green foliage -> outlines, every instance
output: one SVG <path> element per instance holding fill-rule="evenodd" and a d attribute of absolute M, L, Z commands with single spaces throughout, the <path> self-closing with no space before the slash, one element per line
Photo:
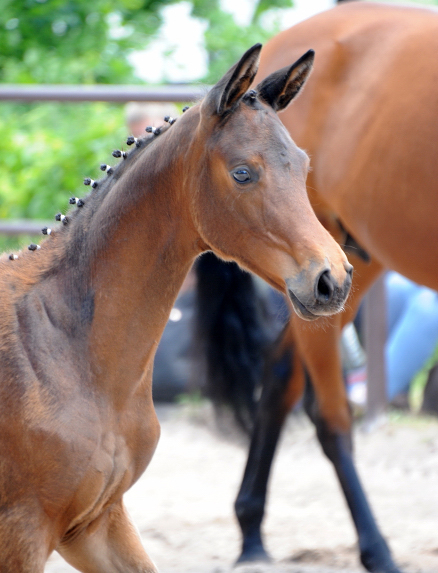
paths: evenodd
<path fill-rule="evenodd" d="M 161 25 L 160 8 L 178 0 L 80 0 L 1 0 L 0 31 L 0 81 L 14 83 L 119 83 L 136 81 L 126 57 L 129 50 L 143 48 Z"/>
<path fill-rule="evenodd" d="M 0 253 L 7 252 L 12 253 L 24 248 L 31 243 L 39 244 L 41 240 L 42 235 L 38 234 L 37 236 L 27 235 L 18 235 L 14 236 L 0 235 Z M 43 227 L 43 224 L 40 226 Z"/>
<path fill-rule="evenodd" d="M 409 400 L 412 410 L 416 412 L 420 410 L 422 403 L 424 391 L 431 368 L 438 363 L 438 347 L 437 347 L 430 358 L 426 362 L 417 374 L 413 378 L 410 385 L 409 394 Z"/>
<path fill-rule="evenodd" d="M 0 0 L 0 81 L 14 83 L 128 83 L 137 82 L 127 58 L 130 50 L 144 47 L 161 24 L 160 8 L 177 0 L 71 0 Z M 68 196 L 83 195 L 88 189 L 80 185 L 85 174 L 97 179 L 102 174 L 98 169 L 100 163 L 115 161 L 110 155 L 111 148 L 120 147 L 126 134 L 122 107 L 99 103 L 87 104 L 36 104 L 30 105 L 0 103 L 0 128 L 2 135 L 0 143 L 0 218 L 52 218 L 55 212 L 67 207 Z M 12 247 L 18 240 L 12 238 L 2 242 L 4 247 Z"/>
<path fill-rule="evenodd" d="M 57 211 L 67 209 L 69 195 L 82 196 L 90 189 L 81 185 L 85 175 L 97 179 L 103 174 L 99 171 L 100 162 L 112 163 L 111 151 L 123 143 L 127 133 L 124 123 L 123 110 L 121 106 L 100 103 L 86 104 L 51 104 L 34 105 L 4 104 L 0 107 L 0 171 L 1 175 L 0 196 L 0 218 L 22 218 L 51 219 Z"/>
<path fill-rule="evenodd" d="M 237 24 L 231 15 L 221 10 L 219 0 L 193 0 L 193 7 L 192 12 L 193 16 L 207 20 L 208 27 L 205 33 L 205 41 L 209 59 L 208 73 L 204 80 L 208 83 L 213 83 L 227 71 L 241 56 L 247 49 L 256 43 L 263 43 L 280 30 L 277 22 L 268 28 L 262 24 L 261 18 L 268 10 L 291 7 L 293 4 L 292 0 L 259 0 L 255 5 L 251 23 L 245 27 Z"/>
<path fill-rule="evenodd" d="M 275 9 L 281 8 L 279 9 L 289 8 L 293 6 L 293 0 L 259 0 L 255 8 L 252 20 L 252 24 L 256 24 L 262 15 L 269 10 Z"/>

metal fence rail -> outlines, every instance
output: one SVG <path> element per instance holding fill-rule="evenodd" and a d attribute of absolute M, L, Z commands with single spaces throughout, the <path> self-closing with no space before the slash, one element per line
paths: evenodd
<path fill-rule="evenodd" d="M 46 101 L 78 102 L 91 101 L 119 102 L 124 103 L 131 101 L 152 102 L 187 102 L 199 99 L 207 92 L 210 86 L 204 85 L 171 85 L 154 87 L 138 85 L 56 85 L 31 84 L 0 84 L 0 100 L 5 101 L 25 102 Z"/>
<path fill-rule="evenodd" d="M 42 228 L 48 223 L 43 221 L 29 220 L 0 220 L 0 234 L 9 236 L 28 235 L 32 235 L 40 233 Z"/>

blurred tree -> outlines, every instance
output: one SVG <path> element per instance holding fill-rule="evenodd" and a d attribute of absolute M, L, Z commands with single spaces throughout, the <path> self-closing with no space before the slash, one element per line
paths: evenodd
<path fill-rule="evenodd" d="M 99 169 L 99 163 L 110 163 L 115 161 L 110 152 L 123 144 L 127 134 L 122 106 L 103 103 L 66 104 L 58 103 L 43 103 L 31 105 L 2 103 L 0 107 L 0 180 L 0 219 L 26 218 L 43 219 L 49 223 L 57 212 L 66 212 L 69 206 L 68 201 L 70 196 L 84 196 L 90 189 L 82 185 L 83 178 L 87 176 L 97 179 L 103 176 Z M 30 243 L 28 237 L 4 239 L 0 235 L 0 250 Z"/>
<path fill-rule="evenodd" d="M 101 103 L 66 104 L 58 103 L 44 103 L 36 105 L 2 104 L 0 118 L 0 130 L 2 134 L 0 141 L 0 218 L 33 218 L 52 217 L 56 211 L 67 209 L 69 195 L 85 194 L 90 188 L 82 187 L 82 180 L 86 175 L 96 179 L 103 175 L 99 171 L 99 163 L 111 163 L 115 161 L 111 156 L 112 149 L 117 149 L 126 137 L 126 128 L 124 124 L 123 111 L 120 106 Z"/>
<path fill-rule="evenodd" d="M 166 5 L 179 0 L 93 0 L 0 0 L 0 81 L 14 83 L 139 83 L 126 57 L 132 49 L 143 47 L 159 28 L 161 23 L 160 9 Z M 2 103 L 0 107 L 0 128 L 2 135 L 0 143 L 0 218 L 51 218 L 56 211 L 67 209 L 68 196 L 84 194 L 89 189 L 81 187 L 83 177 L 89 175 L 94 178 L 102 176 L 97 166 L 101 163 L 114 161 L 109 152 L 122 144 L 126 131 L 122 106 L 99 103 L 91 104 L 64 104 L 48 103 L 24 104 Z M 2 241 L 10 247 L 15 240 Z"/>
<path fill-rule="evenodd" d="M 205 35 L 205 42 L 208 55 L 208 73 L 204 79 L 208 83 L 214 83 L 232 65 L 236 62 L 249 47 L 259 42 L 263 43 L 279 31 L 279 23 L 274 21 L 273 25 L 267 27 L 262 23 L 262 18 L 268 11 L 280 8 L 289 8 L 293 6 L 293 0 L 255 0 L 251 22 L 247 26 L 238 25 L 232 15 L 222 10 L 220 4 L 220 0 L 192 0 L 193 7 L 192 15 L 207 21 L 208 25 Z"/>
<path fill-rule="evenodd" d="M 81 0 L 0 0 L 2 8 L 0 18 L 0 81 L 15 83 L 119 83 L 136 81 L 132 69 L 126 58 L 127 53 L 134 48 L 144 47 L 162 23 L 160 8 L 179 0 Z"/>

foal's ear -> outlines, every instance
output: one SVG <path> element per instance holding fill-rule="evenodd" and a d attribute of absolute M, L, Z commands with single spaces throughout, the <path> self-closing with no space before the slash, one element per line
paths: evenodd
<path fill-rule="evenodd" d="M 250 86 L 256 74 L 258 67 L 262 45 L 260 44 L 254 44 L 242 57 L 238 63 L 233 66 L 211 90 L 207 96 L 207 104 L 214 104 L 215 112 L 220 115 L 232 110 L 244 95 Z"/>
<path fill-rule="evenodd" d="M 309 50 L 295 62 L 292 66 L 283 68 L 278 71 L 273 73 L 266 78 L 258 85 L 256 89 L 260 98 L 262 99 L 276 111 L 280 111 L 286 108 L 294 97 L 300 92 L 312 69 L 315 54 L 313 50 Z"/>

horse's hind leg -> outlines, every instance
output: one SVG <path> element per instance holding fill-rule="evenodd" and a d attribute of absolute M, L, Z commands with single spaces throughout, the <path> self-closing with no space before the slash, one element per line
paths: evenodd
<path fill-rule="evenodd" d="M 121 500 L 109 508 L 105 512 L 78 535 L 65 539 L 57 549 L 67 562 L 80 571 L 84 573 L 156 573 L 157 569 L 144 550 L 139 537 Z"/>
<path fill-rule="evenodd" d="M 258 408 L 251 439 L 250 449 L 242 483 L 235 504 L 235 510 L 242 533 L 242 553 L 237 562 L 269 560 L 269 556 L 264 549 L 261 532 L 261 524 L 263 520 L 267 486 L 271 466 L 278 440 L 286 415 L 302 394 L 304 383 L 303 371 L 300 363 L 293 360 L 293 345 L 292 332 L 288 324 L 284 330 L 272 360 L 268 363 L 269 372 L 265 379 L 262 394 Z"/>

